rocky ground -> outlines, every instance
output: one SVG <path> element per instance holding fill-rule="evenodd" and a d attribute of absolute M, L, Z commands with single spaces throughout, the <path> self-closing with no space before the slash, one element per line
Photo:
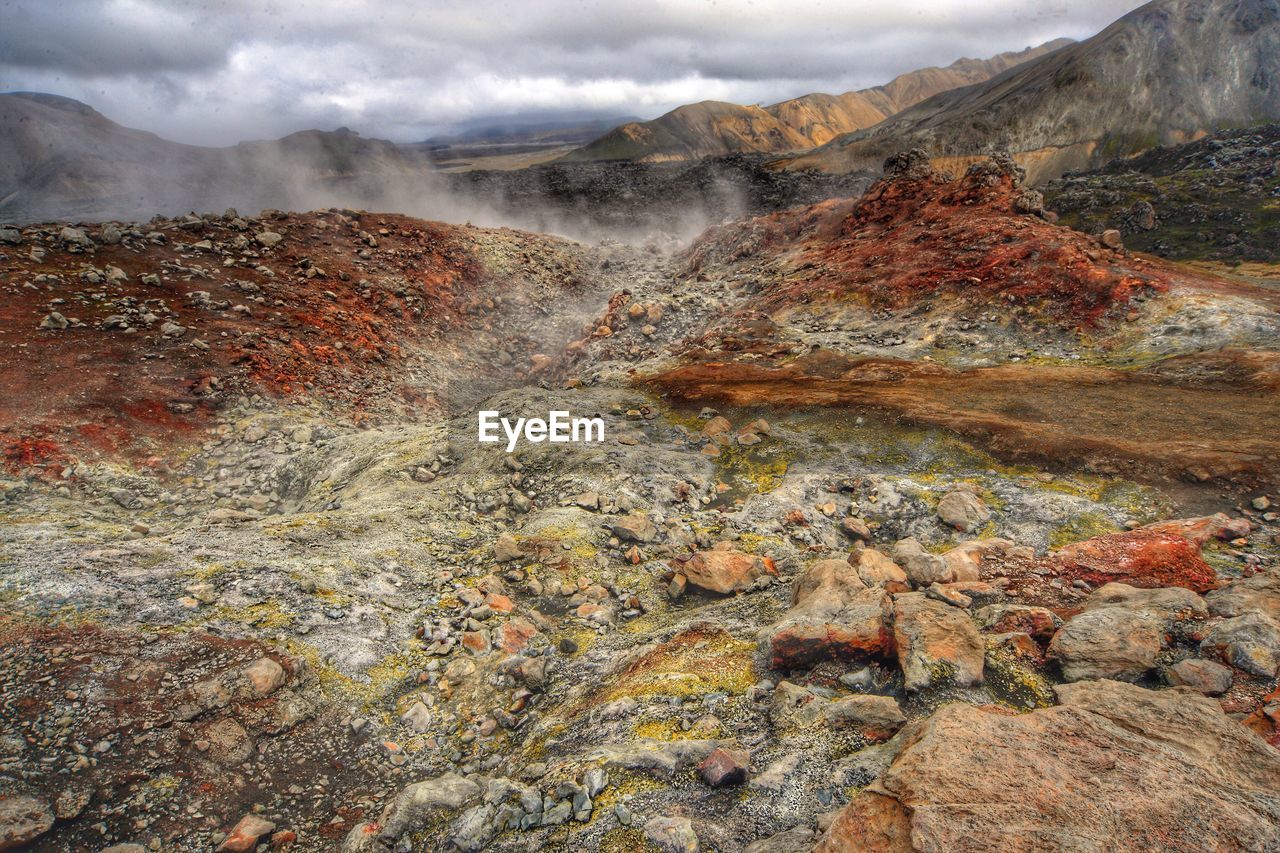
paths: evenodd
<path fill-rule="evenodd" d="M 871 177 L 862 172 L 833 175 L 816 172 L 787 173 L 768 168 L 768 155 L 737 154 L 703 159 L 687 163 L 556 163 L 509 171 L 481 169 L 447 176 L 450 187 L 458 197 L 487 205 L 536 230 L 562 233 L 593 241 L 607 235 L 642 243 L 657 239 L 687 241 L 710 225 L 745 216 L 759 215 L 799 205 L 808 205 L 832 197 L 857 197 L 871 184 Z"/>
<path fill-rule="evenodd" d="M 1089 236 L 1055 225 L 1006 159 L 949 180 L 905 156 L 865 198 L 763 216 L 710 231 L 687 249 L 599 244 L 338 210 L 0 230 L 4 475 L 0 483 L 0 849 L 75 850 L 887 850 L 1266 849 L 1280 845 L 1280 523 L 1275 441 L 1278 308 L 1274 291 L 1131 253 L 1116 234 Z M 478 408 L 525 416 L 560 408 L 606 420 L 604 443 L 503 448 L 474 440 Z"/>
<path fill-rule="evenodd" d="M 1280 125 L 1274 124 L 1222 132 L 1174 148 L 1156 148 L 1139 156 L 1115 161 L 1096 171 L 1070 174 L 1048 184 L 1044 190 L 1050 206 L 1061 215 L 1064 224 L 1099 235 L 1106 229 L 1118 229 L 1132 248 L 1180 260 L 1199 259 L 1237 263 L 1246 262 L 1280 263 L 1280 129 Z"/>

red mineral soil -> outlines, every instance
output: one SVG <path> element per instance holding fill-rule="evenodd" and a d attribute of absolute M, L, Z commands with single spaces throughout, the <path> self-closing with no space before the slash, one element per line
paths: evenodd
<path fill-rule="evenodd" d="M 137 796 L 152 800 L 150 831 L 173 842 L 196 827 L 228 830 L 271 790 L 284 789 L 289 781 L 324 776 L 333 780 L 319 809 L 333 821 L 318 830 L 330 838 L 340 837 L 362 815 L 345 809 L 354 796 L 351 787 L 368 785 L 367 773 L 337 757 L 352 736 L 340 723 L 321 714 L 293 688 L 312 679 L 303 663 L 252 639 L 230 639 L 202 632 L 147 635 L 80 624 L 47 625 L 0 617 L 0 689 L 8 730 L 22 739 L 19 767 L 29 770 L 11 777 L 60 819 L 41 840 L 42 849 L 101 849 L 103 835 L 91 826 L 101 820 L 114 837 L 133 837 L 135 812 L 110 805 Z M 242 765 L 252 751 L 266 763 L 262 771 L 245 772 Z M 313 823 L 308 841 L 320 845 Z M 58 739 L 48 738 L 50 726 L 57 726 Z"/>
<path fill-rule="evenodd" d="M 8 248 L 0 263 L 0 454 L 9 470 L 54 467 L 82 454 L 123 455 L 142 462 L 159 450 L 184 442 L 227 400 L 241 393 L 259 393 L 283 399 L 314 400 L 356 419 L 394 405 L 411 408 L 421 404 L 418 392 L 396 377 L 408 349 L 428 342 L 443 357 L 454 350 L 459 329 L 484 324 L 488 298 L 482 287 L 494 280 L 482 257 L 483 241 L 497 235 L 507 250 L 523 257 L 556 241 L 512 231 L 488 232 L 392 215 L 327 212 L 275 215 L 252 221 L 214 217 L 152 221 L 139 230 L 163 235 L 163 242 L 143 236 L 73 254 L 59 238 L 61 224 L 26 228 L 22 246 Z M 567 286 L 577 280 L 572 258 L 559 258 L 558 281 Z M 72 321 L 67 329 L 41 329 L 42 320 L 54 310 Z M 264 231 L 281 235 L 280 243 L 265 247 L 255 238 Z M 109 317 L 123 317 L 133 331 L 120 329 Z M 163 333 L 169 320 L 182 327 L 181 333 Z M 44 248 L 42 260 L 29 255 L 33 247 Z M 114 266 L 128 278 L 107 278 Z"/>
<path fill-rule="evenodd" d="M 933 298 L 953 299 L 970 307 L 1014 312 L 1035 322 L 1086 330 L 1123 313 L 1134 296 L 1182 289 L 1225 294 L 1247 294 L 1280 309 L 1280 294 L 1178 265 L 1108 247 L 1089 235 L 1053 224 L 1054 215 L 1043 211 L 1039 193 L 1021 185 L 1020 171 L 1011 161 L 997 158 L 973 165 L 959 180 L 931 168 L 921 151 L 894 157 L 886 165 L 886 176 L 858 200 L 834 200 L 709 229 L 689 250 L 685 272 L 691 276 L 719 266 L 744 262 L 764 265 L 770 274 L 751 308 L 771 314 L 801 305 L 833 301 L 854 301 L 876 308 L 903 309 Z"/>
<path fill-rule="evenodd" d="M 1133 296 L 1188 292 L 1241 296 L 1280 309 L 1280 296 L 1271 291 L 1105 247 L 1089 236 L 1053 224 L 1007 163 L 992 161 L 953 181 L 906 157 L 859 202 L 831 202 L 712 229 L 689 250 L 688 273 L 738 271 L 741 278 L 769 280 L 729 322 L 688 341 L 677 366 L 643 379 L 675 399 L 744 405 L 829 406 L 872 409 L 959 432 L 1011 457 L 1141 478 L 1234 481 L 1239 487 L 1280 484 L 1280 435 L 1267 426 L 1280 420 L 1280 353 L 1224 349 L 1176 357 L 1136 370 L 1021 363 L 965 370 L 929 362 L 856 358 L 821 350 L 788 360 L 776 334 L 795 308 L 847 301 L 890 310 L 935 307 L 942 302 L 1013 317 L 1023 329 L 1087 336 L 1124 320 Z"/>

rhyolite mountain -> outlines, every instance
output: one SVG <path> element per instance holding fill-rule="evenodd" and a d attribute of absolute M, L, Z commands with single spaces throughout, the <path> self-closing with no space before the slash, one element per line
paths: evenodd
<path fill-rule="evenodd" d="M 1157 0 L 1129 13 L 1095 36 L 1005 72 L 979 84 L 938 94 L 871 128 L 844 135 L 786 162 L 787 167 L 840 171 L 875 168 L 896 151 L 919 148 L 929 153 L 937 165 L 961 168 L 997 146 L 1011 150 L 1034 181 L 1053 178 L 1067 170 L 1096 167 L 1113 158 L 1191 140 L 1222 127 L 1248 125 L 1280 117 L 1280 3 L 1275 0 Z"/>
<path fill-rule="evenodd" d="M 650 121 L 628 123 L 615 128 L 589 144 L 561 158 L 562 162 L 608 161 L 613 160 L 654 162 L 691 160 L 734 153 L 779 153 L 814 148 L 842 134 L 877 124 L 892 115 L 939 92 L 973 84 L 1072 43 L 1070 39 L 1059 39 L 1020 51 L 1006 52 L 985 60 L 963 58 L 944 68 L 930 67 L 901 75 L 885 85 L 838 95 L 813 93 L 764 107 L 712 101 L 684 105 Z"/>
<path fill-rule="evenodd" d="M 47 93 L 0 93 L 0 218 L 9 221 L 146 217 L 161 213 L 179 213 L 194 209 L 289 207 L 299 208 L 385 197 L 387 190 L 428 171 L 424 153 L 383 140 L 365 138 L 345 128 L 334 131 L 302 131 L 277 140 L 246 142 L 220 149 L 178 143 L 144 131 L 124 127 L 79 101 Z"/>

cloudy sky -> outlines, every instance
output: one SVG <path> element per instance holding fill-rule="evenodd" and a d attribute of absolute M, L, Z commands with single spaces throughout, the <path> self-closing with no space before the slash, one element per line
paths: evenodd
<path fill-rule="evenodd" d="M 364 134 L 411 142 L 479 118 L 498 115 L 561 117 L 635 115 L 650 118 L 682 103 L 706 99 L 767 103 L 814 91 L 838 92 L 878 84 L 911 69 L 1022 48 L 1060 36 L 1087 37 L 1139 4 L 1130 0 L 895 0 L 886 3 L 819 0 L 282 0 L 263 2 L 201 0 L 0 0 L 0 90 L 48 91 L 85 101 L 117 121 L 189 143 L 216 144 L 278 136 L 300 129 L 348 126 Z"/>

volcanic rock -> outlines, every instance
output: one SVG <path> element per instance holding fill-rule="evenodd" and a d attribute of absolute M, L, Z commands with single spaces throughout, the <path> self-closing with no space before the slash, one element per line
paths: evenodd
<path fill-rule="evenodd" d="M 440 776 L 412 784 L 402 789 L 384 813 L 380 822 L 382 826 L 379 837 L 390 844 L 395 843 L 404 834 L 422 827 L 434 816 L 444 810 L 457 810 L 481 794 L 481 789 L 475 782 L 453 773 L 447 773 Z"/>
<path fill-rule="evenodd" d="M 0 791 L 0 851 L 7 851 L 23 847 L 51 829 L 55 819 L 53 811 L 48 803 L 17 788 L 7 787 Z"/>
<path fill-rule="evenodd" d="M 772 667 L 783 670 L 799 669 L 824 660 L 856 661 L 879 657 L 892 652 L 892 642 L 886 624 L 891 602 L 882 587 L 866 587 L 857 570 L 845 561 L 823 560 L 813 564 L 797 580 L 793 595 L 794 605 L 776 625 L 766 631 Z"/>
<path fill-rule="evenodd" d="M 944 523 L 962 532 L 971 533 L 987 522 L 991 516 L 990 511 L 979 497 L 967 491 L 954 491 L 947 494 L 940 500 L 936 510 L 939 519 Z"/>
<path fill-rule="evenodd" d="M 1280 843 L 1280 754 L 1226 715 L 1217 702 L 1180 689 L 1155 691 L 1104 679 L 1057 687 L 1060 705 L 1022 714 L 961 703 L 946 704 L 913 732 L 889 768 L 842 811 L 815 850 L 827 853 L 840 851 L 1088 849 L 1161 850 L 1203 847 L 1206 843 L 1238 849 L 1267 849 Z"/>
<path fill-rule="evenodd" d="M 1164 633 L 1160 618 L 1143 611 L 1133 611 L 1120 607 L 1104 607 L 1076 615 L 1054 636 L 1048 647 L 1048 655 L 1060 663 L 1064 677 L 1069 681 L 1103 678 L 1137 679 L 1153 668 L 1162 646 Z"/>
<path fill-rule="evenodd" d="M 1173 686 L 1184 686 L 1208 695 L 1220 695 L 1230 690 L 1233 680 L 1233 674 L 1231 669 L 1215 662 L 1201 659 L 1192 658 L 1180 661 L 1169 668 L 1166 672 L 1166 681 Z"/>
<path fill-rule="evenodd" d="M 906 690 L 915 691 L 944 684 L 973 685 L 983 682 L 985 647 L 977 628 L 965 611 L 930 598 L 922 592 L 898 594 L 893 598 L 893 634 Z"/>
<path fill-rule="evenodd" d="M 256 849 L 259 838 L 273 831 L 277 827 L 274 823 L 255 814 L 248 814 L 243 817 L 233 828 L 227 837 L 218 848 L 219 853 L 247 853 Z"/>
<path fill-rule="evenodd" d="M 698 551 L 688 560 L 680 564 L 678 570 L 686 576 L 689 582 L 703 589 L 723 594 L 728 594 L 749 588 L 758 579 L 765 576 L 777 576 L 777 570 L 771 559 L 735 551 L 722 550 Z"/>
<path fill-rule="evenodd" d="M 1201 653 L 1213 657 L 1217 657 L 1226 663 L 1255 675 L 1267 678 L 1275 677 L 1280 666 L 1280 624 L 1258 611 L 1221 621 L 1212 627 L 1201 644 Z"/>
<path fill-rule="evenodd" d="M 750 764 L 750 755 L 740 750 L 717 748 L 698 765 L 698 772 L 710 787 L 742 784 L 748 779 Z"/>

